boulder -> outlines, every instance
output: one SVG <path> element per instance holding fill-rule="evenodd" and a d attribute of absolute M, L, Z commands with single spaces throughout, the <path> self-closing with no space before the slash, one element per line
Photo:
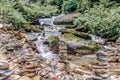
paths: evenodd
<path fill-rule="evenodd" d="M 75 42 L 77 41 L 74 41 L 75 39 L 75 37 L 71 37 L 74 39 L 73 41 L 65 41 L 68 47 L 68 53 L 72 54 L 76 53 L 81 55 L 82 53 L 84 55 L 89 54 L 93 54 L 94 52 L 95 51 L 99 49 L 100 47 L 95 43 L 89 40 L 87 40 L 79 38 L 79 41 Z"/>
<path fill-rule="evenodd" d="M 78 17 L 79 15 L 80 17 L 80 13 L 70 13 L 72 14 L 67 14 L 63 17 L 64 16 L 56 18 L 54 22 L 54 24 L 58 25 L 63 24 L 61 25 L 68 24 L 73 24 L 74 19 Z"/>

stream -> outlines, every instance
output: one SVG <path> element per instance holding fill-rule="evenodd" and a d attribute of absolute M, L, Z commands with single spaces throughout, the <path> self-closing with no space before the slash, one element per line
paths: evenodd
<path fill-rule="evenodd" d="M 30 38 L 33 37 L 37 36 L 37 41 L 35 41 L 37 48 L 42 56 L 45 58 L 50 59 L 57 59 L 58 60 L 59 59 L 58 55 L 53 52 L 48 45 L 49 44 L 44 44 L 44 40 L 45 42 L 46 40 L 49 36 L 60 36 L 61 34 L 62 33 L 58 31 L 62 28 L 62 25 L 54 25 L 54 23 L 53 23 L 56 18 L 63 17 L 66 15 L 64 14 L 62 14 L 57 16 L 53 16 L 50 18 L 43 18 L 39 19 L 39 22 L 43 29 L 42 33 L 30 33 L 29 36 Z M 74 61 L 79 63 L 81 62 L 84 63 L 84 61 L 88 62 L 86 64 L 90 62 L 91 59 L 95 58 L 95 55 L 86 55 L 88 56 L 84 56 L 84 57 Z M 90 34 L 91 38 L 92 41 L 98 43 L 100 42 L 101 38 L 101 37 Z M 109 46 L 103 45 L 104 48 L 112 50 L 116 50 L 116 48 L 115 47 L 111 47 Z"/>
<path fill-rule="evenodd" d="M 36 42 L 37 47 L 41 54 L 44 58 L 52 58 L 56 59 L 57 58 L 58 60 L 58 56 L 51 51 L 48 45 L 45 45 L 43 42 L 50 36 L 58 36 L 62 34 L 58 31 L 62 28 L 61 27 L 60 25 L 54 25 L 53 23 L 56 18 L 64 16 L 64 14 L 62 14 L 58 16 L 54 16 L 50 18 L 47 18 L 39 19 L 39 22 L 43 29 L 42 33 L 38 36 L 38 38 Z"/>

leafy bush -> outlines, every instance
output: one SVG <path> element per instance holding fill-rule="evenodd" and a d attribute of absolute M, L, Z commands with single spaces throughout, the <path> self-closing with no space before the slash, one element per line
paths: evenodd
<path fill-rule="evenodd" d="M 4 16 L 6 22 L 8 23 L 12 23 L 13 25 L 17 29 L 25 27 L 25 25 L 29 24 L 27 23 L 31 24 L 35 24 L 38 23 L 38 19 L 42 17 L 51 17 L 53 15 L 57 15 L 59 12 L 58 7 L 52 5 L 48 5 L 46 6 L 42 4 L 41 5 L 42 1 L 36 0 L 27 0 L 29 1 L 19 0 L 15 1 L 13 0 L 9 1 L 11 0 L 0 0 L 0 15 Z"/>
<path fill-rule="evenodd" d="M 64 11 L 67 12 L 71 12 L 76 10 L 77 9 L 77 5 L 74 1 L 70 0 L 69 1 L 65 1 L 63 5 Z"/>
<path fill-rule="evenodd" d="M 26 23 L 28 22 L 23 18 L 23 17 L 21 13 L 20 13 L 15 9 L 13 7 L 16 3 L 12 1 L 7 0 L 5 1 L 0 1 L 0 15 L 4 16 L 5 21 L 8 23 L 12 23 L 16 30 L 17 29 L 24 28 Z"/>
<path fill-rule="evenodd" d="M 119 24 L 120 20 L 120 7 L 112 8 L 106 8 L 102 5 L 98 5 L 100 6 L 94 6 L 94 8 L 92 8 L 89 10 L 88 10 L 82 15 L 77 19 L 76 19 L 74 23 L 75 23 L 75 24 L 80 26 L 87 25 L 90 30 L 91 33 L 98 35 L 102 37 L 111 38 L 116 36 L 116 37 L 120 36 L 120 22 Z"/>
<path fill-rule="evenodd" d="M 17 29 L 25 28 L 25 27 L 28 22 L 23 18 L 22 14 L 18 13 L 15 9 L 13 12 L 9 13 L 10 14 L 6 17 L 6 21 L 9 23 L 12 23 L 15 28 L 15 29 L 19 30 Z"/>

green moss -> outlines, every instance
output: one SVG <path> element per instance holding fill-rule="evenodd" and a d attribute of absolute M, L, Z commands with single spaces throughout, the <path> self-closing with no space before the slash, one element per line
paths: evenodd
<path fill-rule="evenodd" d="M 77 37 L 70 33 L 66 33 L 65 32 L 64 37 L 67 41 L 73 41 L 73 40 L 77 41 L 77 42 L 81 40 L 81 38 Z"/>
<path fill-rule="evenodd" d="M 89 40 L 86 40 L 82 38 L 76 36 L 70 33 L 65 33 L 64 35 L 64 39 L 67 41 L 74 41 L 76 43 L 81 45 L 77 47 L 77 49 L 90 50 L 92 52 L 93 52 L 99 49 L 100 47 L 95 43 Z M 74 44 L 74 43 L 73 42 L 73 44 Z"/>
<path fill-rule="evenodd" d="M 60 39 L 58 38 L 60 37 L 54 36 L 50 36 L 49 38 L 48 36 L 47 42 L 49 43 L 50 47 L 52 47 L 53 48 L 58 47 Z"/>
<path fill-rule="evenodd" d="M 36 32 L 42 32 L 42 30 L 37 26 L 30 25 L 25 28 L 25 30 L 29 32 L 33 31 Z"/>
<path fill-rule="evenodd" d="M 91 39 L 90 35 L 87 33 L 75 31 L 72 31 L 72 34 L 78 37 L 86 39 Z"/>
<path fill-rule="evenodd" d="M 60 32 L 65 33 L 70 33 L 80 38 L 87 39 L 91 39 L 90 35 L 87 33 L 75 31 L 74 29 L 61 29 Z"/>
<path fill-rule="evenodd" d="M 98 50 L 100 47 L 95 43 L 91 41 L 88 41 L 84 40 L 83 42 L 84 44 L 82 48 L 85 49 L 89 50 L 94 51 Z"/>
<path fill-rule="evenodd" d="M 67 29 L 61 29 L 60 32 L 65 33 L 71 33 L 71 30 Z"/>

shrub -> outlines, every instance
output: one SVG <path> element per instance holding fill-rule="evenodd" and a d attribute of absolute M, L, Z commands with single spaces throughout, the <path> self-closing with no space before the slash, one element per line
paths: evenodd
<path fill-rule="evenodd" d="M 91 10 L 88 10 L 81 16 L 77 19 L 75 20 L 74 24 L 81 26 L 86 25 L 87 25 L 90 30 L 91 33 L 98 35 L 102 37 L 111 38 L 117 36 L 115 37 L 119 37 L 120 35 L 120 22 L 119 24 L 120 20 L 120 7 L 114 8 L 106 8 L 102 5 L 98 5 L 100 6 L 94 6 L 96 7 L 89 9 Z"/>
<path fill-rule="evenodd" d="M 69 1 L 65 1 L 63 5 L 64 11 L 67 12 L 71 12 L 76 10 L 77 9 L 77 5 L 74 1 L 70 0 Z"/>
<path fill-rule="evenodd" d="M 7 23 L 12 23 L 16 30 L 17 29 L 18 31 L 18 29 L 25 28 L 25 26 L 28 22 L 23 18 L 22 14 L 18 13 L 15 9 L 13 12 L 9 13 L 9 14 L 6 18 Z"/>

